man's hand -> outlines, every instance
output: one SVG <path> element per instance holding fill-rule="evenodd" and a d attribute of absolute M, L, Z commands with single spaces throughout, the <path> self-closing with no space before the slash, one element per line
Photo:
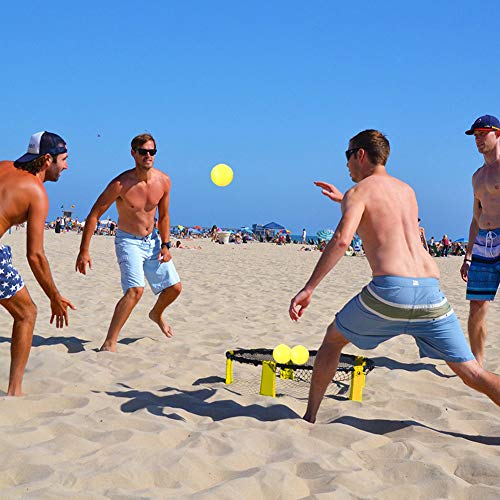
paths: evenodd
<path fill-rule="evenodd" d="M 467 261 L 464 260 L 460 270 L 461 278 L 462 276 L 463 281 L 467 282 L 468 280 L 468 274 L 471 262 Z"/>
<path fill-rule="evenodd" d="M 75 271 L 79 271 L 82 274 L 86 275 L 87 271 L 87 263 L 89 267 L 89 269 L 92 269 L 92 262 L 89 253 L 85 251 L 80 251 L 80 252 L 77 258 L 75 266 Z"/>
<path fill-rule="evenodd" d="M 63 328 L 64 323 L 67 327 L 69 323 L 68 318 L 68 313 L 67 308 L 69 307 L 74 310 L 76 309 L 71 302 L 67 299 L 58 294 L 51 301 L 51 315 L 50 324 L 52 324 L 55 317 L 56 321 L 56 328 Z"/>
<path fill-rule="evenodd" d="M 312 296 L 312 291 L 302 289 L 291 301 L 289 309 L 289 316 L 293 321 L 297 321 L 303 314 L 305 310 L 311 302 Z"/>
<path fill-rule="evenodd" d="M 172 257 L 168 248 L 167 247 L 163 247 L 162 249 L 161 247 L 160 253 L 158 257 L 158 260 L 162 263 L 164 263 L 169 261 L 173 258 Z"/>
<path fill-rule="evenodd" d="M 334 185 L 324 182 L 319 181 L 315 181 L 314 184 L 322 189 L 322 193 L 333 201 L 338 203 L 342 202 L 344 196 Z"/>

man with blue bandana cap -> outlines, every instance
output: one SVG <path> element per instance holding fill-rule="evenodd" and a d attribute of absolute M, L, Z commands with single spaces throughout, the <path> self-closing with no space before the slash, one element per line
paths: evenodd
<path fill-rule="evenodd" d="M 470 307 L 468 323 L 468 331 L 471 348 L 479 364 L 482 365 L 484 360 L 484 347 L 487 333 L 486 324 L 486 317 L 489 304 L 494 299 L 500 283 L 500 122 L 495 116 L 485 115 L 478 118 L 465 134 L 474 136 L 477 149 L 484 156 L 484 164 L 473 174 L 472 181 L 474 196 L 473 214 L 470 227 L 468 243 L 461 271 L 462 279 L 467 282 L 466 298 L 470 301 Z"/>

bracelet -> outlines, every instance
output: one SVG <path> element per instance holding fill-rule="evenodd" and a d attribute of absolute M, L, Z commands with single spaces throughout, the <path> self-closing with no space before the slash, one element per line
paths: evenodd
<path fill-rule="evenodd" d="M 465 256 L 464 261 L 465 262 L 472 262 L 472 259 L 467 259 Z"/>
<path fill-rule="evenodd" d="M 169 241 L 167 242 L 162 242 L 161 244 L 161 248 L 165 248 L 170 249 L 171 247 L 171 242 Z"/>

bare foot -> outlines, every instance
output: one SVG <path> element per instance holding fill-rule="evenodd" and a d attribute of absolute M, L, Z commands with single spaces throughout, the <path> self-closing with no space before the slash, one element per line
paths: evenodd
<path fill-rule="evenodd" d="M 174 334 L 172 327 L 167 323 L 164 321 L 161 315 L 157 315 L 151 311 L 150 310 L 149 317 L 149 318 L 159 326 L 161 330 L 165 335 L 166 337 L 171 338 Z"/>
<path fill-rule="evenodd" d="M 9 391 L 7 392 L 7 396 L 18 397 L 23 397 L 27 395 L 20 390 L 17 391 Z"/>
<path fill-rule="evenodd" d="M 111 352 L 117 353 L 117 348 L 116 343 L 111 343 L 105 342 L 101 347 L 99 350 L 99 352 L 104 352 L 102 351 Z"/>
<path fill-rule="evenodd" d="M 304 420 L 312 424 L 314 424 L 316 420 L 316 418 L 312 418 L 307 412 L 303 417 L 303 421 Z"/>

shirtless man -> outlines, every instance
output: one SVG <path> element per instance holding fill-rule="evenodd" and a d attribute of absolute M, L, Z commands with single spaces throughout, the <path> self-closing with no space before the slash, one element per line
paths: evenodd
<path fill-rule="evenodd" d="M 362 349 L 372 349 L 385 340 L 404 333 L 415 337 L 421 355 L 445 360 L 452 370 L 468 385 L 490 397 L 496 404 L 500 405 L 500 377 L 485 370 L 477 363 L 465 339 L 456 316 L 439 288 L 439 272 L 437 266 L 421 244 L 418 228 L 418 208 L 414 192 L 408 185 L 388 174 L 385 167 L 390 150 L 388 141 L 383 134 L 374 130 L 366 130 L 353 137 L 346 152 L 347 164 L 352 180 L 357 184 L 344 195 L 331 184 L 316 182 L 324 194 L 334 201 L 341 202 L 342 217 L 331 240 L 327 246 L 305 286 L 291 301 L 289 313 L 292 320 L 297 321 L 311 302 L 313 291 L 344 255 L 356 230 L 362 238 L 367 258 L 373 273 L 373 280 L 338 313 L 328 329 L 315 360 L 305 420 L 314 423 L 323 396 L 336 371 L 342 348 L 350 342 Z"/>
<path fill-rule="evenodd" d="M 56 327 L 61 328 L 68 325 L 68 307 L 75 309 L 69 300 L 61 296 L 53 280 L 48 262 L 44 252 L 44 229 L 49 207 L 48 197 L 43 183 L 47 181 L 57 181 L 63 170 L 68 169 L 66 144 L 60 136 L 49 132 L 39 132 L 31 136 L 27 153 L 14 162 L 8 161 L 0 161 L 0 238 L 11 226 L 27 222 L 27 259 L 33 274 L 50 301 L 51 313 L 50 324 L 56 319 Z M 22 396 L 22 382 L 31 347 L 37 309 L 18 271 L 13 267 L 11 247 L 0 244 L 0 303 L 13 317 L 10 376 L 7 394 L 11 396 Z"/>
<path fill-rule="evenodd" d="M 86 220 L 76 264 L 76 270 L 83 274 L 87 273 L 87 265 L 92 269 L 92 264 L 89 252 L 90 241 L 100 217 L 115 202 L 119 214 L 118 225 L 115 236 L 115 249 L 121 273 L 121 283 L 124 295 L 116 305 L 106 338 L 100 350 L 116 352 L 118 335 L 137 303 L 143 295 L 146 277 L 152 290 L 159 297 L 149 314 L 149 318 L 156 323 L 167 337 L 173 337 L 173 331 L 170 325 L 165 322 L 162 315 L 164 311 L 181 293 L 181 284 L 170 253 L 170 229 L 169 206 L 171 182 L 168 176 L 153 167 L 156 153 L 156 142 L 150 134 L 143 134 L 135 137 L 131 143 L 131 154 L 135 161 L 135 167 L 122 173 L 113 179 L 98 198 Z M 154 227 L 157 207 L 158 211 L 157 231 Z"/>
<path fill-rule="evenodd" d="M 473 214 L 469 233 L 469 237 L 463 264 L 460 271 L 463 280 L 467 282 L 466 299 L 470 301 L 470 308 L 468 322 L 468 332 L 471 349 L 481 366 L 484 360 L 484 346 L 487 334 L 486 323 L 486 318 L 489 302 L 493 301 L 500 282 L 500 121 L 495 117 L 488 114 L 477 119 L 469 130 L 464 133 L 468 135 L 474 135 L 477 148 L 484 157 L 484 165 L 473 174 L 472 181 L 474 196 Z"/>

